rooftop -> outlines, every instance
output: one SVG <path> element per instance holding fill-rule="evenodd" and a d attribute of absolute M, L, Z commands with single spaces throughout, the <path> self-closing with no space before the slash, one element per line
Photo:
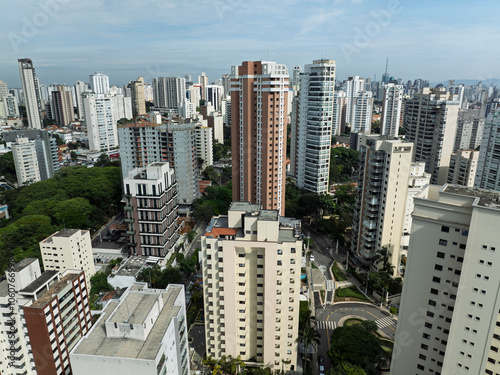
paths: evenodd
<path fill-rule="evenodd" d="M 61 230 L 57 232 L 56 232 L 41 242 L 44 243 L 52 243 L 54 237 L 63 237 L 68 238 L 81 231 L 80 229 L 75 229 L 65 228 Z"/>
<path fill-rule="evenodd" d="M 32 263 L 39 260 L 36 258 L 25 258 L 19 262 L 15 264 L 14 269 L 17 272 L 21 271 L 23 269 Z"/>
<path fill-rule="evenodd" d="M 5 279 L 1 281 L 0 282 L 0 297 L 6 297 L 8 294 L 8 283 L 6 279 Z"/>
<path fill-rule="evenodd" d="M 90 332 L 85 336 L 73 350 L 72 354 L 91 355 L 110 357 L 133 358 L 147 360 L 155 360 L 160 349 L 162 340 L 173 318 L 177 316 L 181 308 L 180 306 L 174 306 L 174 302 L 182 291 L 182 286 L 169 285 L 166 291 L 155 293 L 149 290 L 147 293 L 141 292 L 132 292 L 125 295 L 125 303 L 122 305 L 129 305 L 129 310 L 131 310 L 131 304 L 139 302 L 138 295 L 142 294 L 147 297 L 146 299 L 152 298 L 157 299 L 161 292 L 164 302 L 164 306 L 145 341 L 126 338 L 111 338 L 106 336 L 105 324 L 109 316 L 111 320 L 117 312 L 119 301 L 112 300 L 106 307 L 100 318 L 94 325 Z M 138 308 L 146 310 L 146 307 L 142 306 Z"/>
<path fill-rule="evenodd" d="M 40 298 L 31 305 L 30 308 L 44 308 L 52 299 L 56 295 L 75 279 L 79 277 L 80 273 L 83 273 L 83 270 L 79 273 L 68 273 L 55 284 Z"/>
<path fill-rule="evenodd" d="M 49 280 L 53 279 L 59 272 L 57 271 L 46 271 L 42 273 L 40 277 L 39 277 L 19 292 L 24 293 L 30 293 L 30 294 L 35 292 L 41 287 L 46 284 Z"/>
<path fill-rule="evenodd" d="M 143 324 L 147 316 L 157 300 L 158 300 L 159 294 L 147 294 L 139 292 L 130 292 L 126 297 L 125 302 L 119 305 L 111 315 L 108 321 L 110 322 L 136 324 Z"/>
<path fill-rule="evenodd" d="M 442 191 L 444 192 L 466 196 L 474 197 L 478 198 L 476 205 L 481 206 L 498 209 L 500 209 L 500 192 L 491 190 L 481 189 L 468 187 L 457 185 L 452 185 L 448 184 L 443 187 Z"/>

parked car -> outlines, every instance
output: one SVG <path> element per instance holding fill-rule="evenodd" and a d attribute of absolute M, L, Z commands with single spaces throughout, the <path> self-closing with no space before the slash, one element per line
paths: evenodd
<path fill-rule="evenodd" d="M 325 368 L 323 364 L 322 364 L 320 365 L 319 366 L 319 374 L 321 375 L 325 375 Z"/>
<path fill-rule="evenodd" d="M 320 354 L 318 357 L 318 361 L 319 365 L 324 365 L 324 357 Z"/>

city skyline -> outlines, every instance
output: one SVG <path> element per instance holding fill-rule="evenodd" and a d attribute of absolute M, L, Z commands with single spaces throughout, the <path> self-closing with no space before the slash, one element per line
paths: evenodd
<path fill-rule="evenodd" d="M 464 6 L 452 1 L 411 3 L 395 0 L 370 2 L 361 0 L 307 3 L 291 0 L 274 4 L 257 1 L 250 4 L 237 0 L 215 0 L 207 3 L 195 1 L 189 4 L 168 2 L 161 3 L 151 0 L 117 2 L 112 0 L 104 3 L 96 1 L 81 3 L 65 0 L 49 0 L 45 3 L 28 3 L 21 7 L 5 3 L 6 20 L 0 46 L 3 52 L 0 58 L 0 75 L 10 87 L 21 87 L 16 62 L 17 58 L 33 58 L 41 84 L 72 83 L 99 70 L 109 75 L 111 84 L 125 84 L 142 75 L 147 83 L 156 77 L 190 74 L 194 77 L 204 70 L 212 81 L 230 71 L 230 67 L 246 60 L 271 60 L 286 64 L 290 68 L 323 57 L 337 60 L 337 78 L 344 80 L 351 74 L 380 79 L 385 70 L 385 59 L 389 56 L 389 75 L 406 80 L 420 78 L 436 83 L 450 79 L 479 79 L 496 78 L 495 53 L 489 46 L 500 43 L 500 27 L 493 19 L 499 4 L 489 1 L 477 6 Z M 456 46 L 467 46 L 467 55 Z"/>

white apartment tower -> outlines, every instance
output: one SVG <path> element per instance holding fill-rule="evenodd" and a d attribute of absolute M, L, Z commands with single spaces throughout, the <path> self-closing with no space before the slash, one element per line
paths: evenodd
<path fill-rule="evenodd" d="M 213 165 L 213 129 L 209 127 L 202 126 L 198 126 L 195 128 L 196 146 L 197 156 L 203 160 L 202 171 L 207 166 Z"/>
<path fill-rule="evenodd" d="M 459 103 L 456 97 L 448 93 L 444 88 L 440 87 L 433 89 L 426 87 L 412 98 L 407 100 L 405 106 L 405 119 L 406 139 L 415 144 L 414 151 L 415 152 L 414 159 L 417 162 L 426 162 L 426 171 L 432 175 L 431 180 L 431 184 L 444 184 L 447 179 L 449 166 L 450 156 L 453 151 L 457 126 L 457 122 Z"/>
<path fill-rule="evenodd" d="M 207 355 L 216 359 L 230 355 L 234 357 L 239 356 L 246 362 L 254 358 L 274 369 L 295 370 L 297 361 L 298 347 L 297 341 L 298 331 L 300 284 L 300 268 L 302 248 L 300 237 L 300 221 L 281 217 L 277 210 L 263 210 L 260 206 L 246 202 L 233 202 L 227 215 L 213 218 L 201 239 L 201 258 L 203 273 L 203 284 Z"/>
<path fill-rule="evenodd" d="M 353 99 L 352 109 L 353 111 L 351 119 L 351 132 L 358 133 L 364 133 L 369 134 L 371 131 L 373 104 L 374 100 L 371 91 L 362 91 L 357 97 Z"/>
<path fill-rule="evenodd" d="M 455 140 L 454 151 L 455 153 L 459 150 L 474 149 L 481 145 L 482 136 L 485 123 L 485 119 L 482 115 L 482 110 L 477 109 L 475 110 L 463 110 L 458 112 L 457 128 Z"/>
<path fill-rule="evenodd" d="M 12 146 L 12 150 L 15 167 L 17 178 L 18 186 L 21 186 L 27 183 L 37 182 L 41 180 L 38 160 L 37 157 L 36 147 L 34 142 L 30 142 L 27 137 L 20 136 Z"/>
<path fill-rule="evenodd" d="M 18 60 L 23 91 L 29 127 L 33 129 L 42 129 L 43 120 L 42 119 L 42 110 L 40 94 L 34 66 L 32 60 L 28 58 Z"/>
<path fill-rule="evenodd" d="M 291 157 L 292 165 L 295 169 L 291 172 L 295 176 L 298 187 L 315 193 L 328 193 L 330 153 L 330 149 L 332 133 L 333 103 L 335 80 L 335 60 L 316 60 L 311 64 L 306 65 L 303 73 L 299 75 L 300 87 L 297 100 L 293 104 L 297 106 L 292 117 L 292 134 Z"/>
<path fill-rule="evenodd" d="M 413 144 L 381 136 L 357 134 L 360 156 L 359 173 L 352 227 L 351 244 L 351 251 L 367 264 L 370 264 L 372 259 L 382 247 L 386 247 L 392 254 L 391 262 L 398 270 L 399 253 L 403 231 L 403 225 L 412 157 Z"/>
<path fill-rule="evenodd" d="M 485 189 L 500 190 L 500 108 L 490 114 L 485 124 L 481 145 L 475 181 L 475 187 L 483 188 Z"/>
<path fill-rule="evenodd" d="M 392 137 L 397 137 L 399 133 L 399 127 L 403 124 L 400 124 L 402 102 L 404 90 L 403 86 L 392 83 L 389 83 L 384 86 L 384 91 L 382 107 L 381 126 L 381 135 L 384 135 Z"/>
<path fill-rule="evenodd" d="M 151 375 L 190 375 L 190 359 L 188 344 L 185 294 L 183 285 L 169 284 L 165 290 L 147 288 L 146 283 L 134 283 L 118 300 L 114 299 L 107 304 L 94 326 L 73 349 L 70 354 L 73 375 L 85 375 L 102 373 L 104 368 L 107 375 L 130 375 L 134 374 Z"/>
<path fill-rule="evenodd" d="M 452 185 L 436 186 L 430 185 L 427 199 L 416 197 L 409 251 L 395 341 L 391 370 L 391 374 L 451 374 L 455 375 L 470 374 L 497 374 L 500 363 L 500 274 L 497 269 L 500 261 L 498 223 L 500 219 L 500 193 L 492 191 Z"/>
<path fill-rule="evenodd" d="M 90 234 L 89 230 L 71 229 L 65 228 L 48 237 L 39 243 L 43 264 L 45 270 L 52 270 L 62 272 L 69 269 L 74 270 L 80 270 L 84 271 L 87 285 L 90 285 L 90 279 L 95 273 L 94 262 Z"/>
<path fill-rule="evenodd" d="M 94 72 L 96 73 L 90 75 L 89 78 L 90 82 L 90 86 L 93 93 L 98 94 L 108 94 L 110 90 L 109 79 L 108 75 L 104 74 L 100 72 Z"/>
<path fill-rule="evenodd" d="M 109 150 L 118 146 L 118 142 L 116 122 L 118 120 L 113 115 L 113 108 L 111 96 L 102 94 L 97 94 L 91 93 L 83 96 L 83 99 L 85 112 L 84 116 L 87 129 L 90 150 L 98 151 Z"/>

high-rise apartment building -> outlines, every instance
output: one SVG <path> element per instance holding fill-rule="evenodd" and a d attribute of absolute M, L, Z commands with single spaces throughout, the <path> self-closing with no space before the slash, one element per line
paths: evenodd
<path fill-rule="evenodd" d="M 74 115 L 74 111 L 71 91 L 67 91 L 64 85 L 58 85 L 56 90 L 52 92 L 52 98 L 53 112 L 52 114 L 57 124 L 62 126 L 66 126 L 75 120 Z"/>
<path fill-rule="evenodd" d="M 33 129 L 41 129 L 43 124 L 41 100 L 38 86 L 38 82 L 32 60 L 28 58 L 18 60 L 23 91 L 28 121 L 28 126 Z"/>
<path fill-rule="evenodd" d="M 297 99 L 293 102 L 298 108 L 293 110 L 291 133 L 293 141 L 290 150 L 290 156 L 292 171 L 298 187 L 319 194 L 329 192 L 329 171 L 333 113 L 335 77 L 335 60 L 316 60 L 311 64 L 306 65 L 303 73 L 299 75 L 300 89 Z"/>
<path fill-rule="evenodd" d="M 2 98 L 0 98 L 0 118 L 19 118 L 20 116 L 17 99 L 12 95 L 8 94 L 10 95 L 5 96 Z"/>
<path fill-rule="evenodd" d="M 82 81 L 76 81 L 76 82 L 74 86 L 75 95 L 75 99 L 77 111 L 77 116 L 80 121 L 84 118 L 84 111 L 82 95 L 85 92 L 89 90 L 88 85 Z"/>
<path fill-rule="evenodd" d="M 261 205 L 265 209 L 275 209 L 284 216 L 285 204 L 285 179 L 286 139 L 288 108 L 288 72 L 285 65 L 273 62 L 255 61 L 244 61 L 241 66 L 233 66 L 231 76 L 231 112 L 233 198 L 233 201 L 248 201 Z"/>
<path fill-rule="evenodd" d="M 371 91 L 362 91 L 357 97 L 353 99 L 352 110 L 353 108 L 353 114 L 351 118 L 351 132 L 360 133 L 364 133 L 369 134 L 371 131 L 372 116 L 374 99 Z"/>
<path fill-rule="evenodd" d="M 223 91 L 223 86 L 215 85 L 206 85 L 208 86 L 205 86 L 206 95 L 205 93 L 206 101 L 207 102 L 211 103 L 215 111 L 220 111 L 221 109 L 221 102 L 223 97 L 224 89 Z"/>
<path fill-rule="evenodd" d="M 384 135 L 392 137 L 397 137 L 399 133 L 399 128 L 402 124 L 400 123 L 402 102 L 404 89 L 402 85 L 398 85 L 393 83 L 387 83 L 384 87 L 381 121 L 381 135 Z"/>
<path fill-rule="evenodd" d="M 20 136 L 12 146 L 12 150 L 17 179 L 18 186 L 40 181 L 40 173 L 35 144 L 34 142 L 30 142 L 27 137 Z"/>
<path fill-rule="evenodd" d="M 475 187 L 500 191 L 500 108 L 490 114 L 485 123 L 480 150 L 476 176 L 475 179 Z"/>
<path fill-rule="evenodd" d="M 154 375 L 190 375 L 190 354 L 188 348 L 187 326 L 184 285 L 169 284 L 165 290 L 149 289 L 145 283 L 135 283 L 117 300 L 113 300 L 108 303 L 99 319 L 95 322 L 94 327 L 75 347 L 70 354 L 73 375 L 81 375 L 96 374 L 104 372 L 108 375 L 126 375 L 131 374 Z"/>
<path fill-rule="evenodd" d="M 96 94 L 108 94 L 110 90 L 109 79 L 108 75 L 104 74 L 100 72 L 96 72 L 94 73 L 89 76 L 91 91 Z"/>
<path fill-rule="evenodd" d="M 174 246 L 179 236 L 177 221 L 178 214 L 177 193 L 177 186 L 174 172 L 167 163 L 156 162 L 148 165 L 144 168 L 139 168 L 131 170 L 124 179 L 125 212 L 128 225 L 129 244 L 131 252 L 136 255 L 143 255 L 163 257 L 174 250 Z"/>
<path fill-rule="evenodd" d="M 67 270 L 83 270 L 85 274 L 87 285 L 90 285 L 90 279 L 95 273 L 95 271 L 90 232 L 86 230 L 64 228 L 48 237 L 39 243 L 43 265 L 45 270 L 52 270 L 60 272 Z"/>
<path fill-rule="evenodd" d="M 38 375 L 71 374 L 72 370 L 70 362 L 69 353 L 83 336 L 92 326 L 92 321 L 87 288 L 83 271 L 66 270 L 61 276 L 60 280 L 53 284 L 45 293 L 35 300 L 27 303 L 23 306 L 23 317 L 28 333 L 36 369 Z"/>
<path fill-rule="evenodd" d="M 201 167 L 202 170 L 204 170 L 206 166 L 209 166 L 213 164 L 213 129 L 209 127 L 200 126 L 195 128 L 196 145 L 196 149 L 198 157 L 203 160 Z"/>
<path fill-rule="evenodd" d="M 345 122 L 349 124 L 353 122 L 355 108 L 354 107 L 354 99 L 358 97 L 361 93 L 365 91 L 365 83 L 364 79 L 360 78 L 357 76 L 352 76 L 348 78 L 345 84 L 346 102 L 346 113 Z"/>
<path fill-rule="evenodd" d="M 345 129 L 346 104 L 347 101 L 345 92 L 341 90 L 336 90 L 334 93 L 333 103 L 332 126 L 332 135 L 339 135 L 343 133 Z"/>
<path fill-rule="evenodd" d="M 154 107 L 162 112 L 167 112 L 173 115 L 178 114 L 180 105 L 186 97 L 186 83 L 185 78 L 175 77 L 160 77 L 153 79 L 152 83 L 153 87 L 153 99 Z M 196 103 L 197 106 L 200 103 Z"/>
<path fill-rule="evenodd" d="M 403 231 L 403 225 L 412 157 L 413 144 L 381 136 L 357 134 L 357 141 L 360 158 L 358 181 L 353 219 L 351 239 L 351 251 L 367 264 L 371 264 L 372 259 L 382 247 L 386 247 L 392 254 L 391 262 L 398 270 L 399 260 L 399 253 Z"/>
<path fill-rule="evenodd" d="M 494 374 L 498 372 L 500 356 L 500 297 L 500 274 L 497 270 L 500 261 L 497 249 L 499 241 L 498 222 L 500 218 L 500 194 L 496 192 L 453 185 L 435 186 L 430 185 L 427 199 L 416 197 L 407 265 L 395 341 L 399 355 L 393 355 L 390 374 Z"/>
<path fill-rule="evenodd" d="M 121 126 L 118 130 L 120 143 L 120 153 L 122 169 L 125 173 L 135 168 L 143 168 L 150 163 L 159 162 L 169 162 L 171 168 L 175 169 L 175 172 L 179 195 L 178 200 L 180 205 L 189 205 L 200 196 L 198 184 L 199 176 L 198 157 L 204 158 L 202 154 L 198 154 L 196 143 L 196 129 L 199 125 L 195 123 L 189 123 L 181 124 L 173 122 L 162 124 L 140 122 Z"/>
<path fill-rule="evenodd" d="M 477 166 L 479 157 L 479 151 L 471 150 L 460 150 L 451 154 L 450 159 L 449 171 L 447 181 L 447 183 L 470 187 L 474 187 L 474 182 L 476 175 Z"/>
<path fill-rule="evenodd" d="M 0 99 L 2 99 L 8 95 L 9 95 L 8 85 L 2 81 L 0 79 Z"/>
<path fill-rule="evenodd" d="M 201 240 L 201 257 L 203 273 L 203 289 L 205 305 L 205 324 L 207 356 L 218 359 L 225 355 L 240 356 L 245 361 L 255 359 L 274 369 L 295 370 L 297 361 L 298 345 L 296 341 L 298 336 L 298 317 L 300 286 L 300 268 L 302 249 L 299 220 L 280 217 L 277 210 L 263 210 L 260 206 L 246 202 L 233 202 L 226 216 L 214 217 Z"/>
<path fill-rule="evenodd" d="M 415 162 L 426 162 L 426 171 L 432 175 L 431 180 L 431 184 L 445 184 L 448 175 L 450 156 L 453 151 L 457 126 L 457 122 L 459 103 L 456 97 L 450 94 L 442 87 L 433 88 L 433 89 L 426 87 L 412 98 L 407 100 L 405 106 L 405 127 L 407 140 L 414 143 Z"/>
<path fill-rule="evenodd" d="M 485 118 L 482 117 L 481 110 L 477 109 L 478 110 L 463 110 L 458 112 L 457 128 L 455 140 L 454 151 L 471 149 L 473 150 L 480 146 L 485 122 Z"/>
<path fill-rule="evenodd" d="M 144 81 L 143 77 L 139 77 L 136 81 L 131 82 L 128 86 L 131 90 L 132 104 L 133 108 L 133 112 L 134 116 L 146 114 L 145 91 L 144 90 Z"/>

